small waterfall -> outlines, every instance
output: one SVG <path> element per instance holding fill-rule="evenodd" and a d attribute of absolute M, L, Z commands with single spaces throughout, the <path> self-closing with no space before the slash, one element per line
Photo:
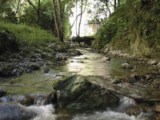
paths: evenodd
<path fill-rule="evenodd" d="M 0 103 L 12 103 L 10 102 L 25 104 L 25 102 L 28 103 L 26 102 L 30 102 L 30 104 L 39 105 L 44 105 L 45 101 L 47 97 L 47 94 L 32 94 L 30 95 L 19 95 L 9 96 L 5 96 L 0 98 Z"/>
<path fill-rule="evenodd" d="M 132 107 L 136 104 L 134 100 L 130 98 L 126 97 L 123 97 L 120 102 L 120 104 L 118 108 L 116 108 L 116 111 L 121 112 L 125 112 L 126 109 L 130 107 Z"/>
<path fill-rule="evenodd" d="M 56 115 L 52 114 L 54 113 L 54 106 L 53 105 L 49 105 L 43 106 L 45 105 L 40 106 L 32 105 L 34 106 L 29 106 L 28 109 L 32 111 L 38 115 L 34 118 L 30 120 L 56 120 Z"/>

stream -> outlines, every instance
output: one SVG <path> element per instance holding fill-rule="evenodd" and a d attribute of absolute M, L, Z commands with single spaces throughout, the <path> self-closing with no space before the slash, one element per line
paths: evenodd
<path fill-rule="evenodd" d="M 37 97 L 33 105 L 26 107 L 21 105 L 24 109 L 28 111 L 32 111 L 37 114 L 32 120 L 150 120 L 150 115 L 153 113 L 144 113 L 142 112 L 138 115 L 128 115 L 125 110 L 136 105 L 134 100 L 127 97 L 121 97 L 121 101 L 119 106 L 115 108 L 106 108 L 106 110 L 89 112 L 87 111 L 80 113 L 70 113 L 66 110 L 61 110 L 57 113 L 55 110 L 53 105 L 44 105 L 43 103 L 46 95 L 52 91 L 52 84 L 53 80 L 62 79 L 62 78 L 70 75 L 75 74 L 86 76 L 90 75 L 91 76 L 101 76 L 105 78 L 110 78 L 113 80 L 122 77 L 126 77 L 131 74 L 138 73 L 144 74 L 150 71 L 150 70 L 147 66 L 140 64 L 133 60 L 129 61 L 134 65 L 135 69 L 134 71 L 126 70 L 121 68 L 121 64 L 127 60 L 123 58 L 113 58 L 109 61 L 103 61 L 104 55 L 92 52 L 90 49 L 79 50 L 83 53 L 83 55 L 70 58 L 65 65 L 62 65 L 58 67 L 52 68 L 49 73 L 45 74 L 41 71 L 36 71 L 32 73 L 26 73 L 19 77 L 4 79 L 0 80 L 0 88 L 6 90 L 10 95 L 0 98 L 0 104 L 14 103 L 12 104 L 18 103 L 25 98 L 28 94 Z M 0 109 L 0 120 L 3 120 L 2 114 Z M 9 114 L 11 118 L 14 115 Z M 7 112 L 7 107 L 6 110 Z"/>

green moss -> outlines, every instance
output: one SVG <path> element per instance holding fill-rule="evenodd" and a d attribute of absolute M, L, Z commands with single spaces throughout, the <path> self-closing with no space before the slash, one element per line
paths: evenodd
<path fill-rule="evenodd" d="M 152 57 L 157 56 L 158 51 L 160 51 L 160 33 L 159 35 L 160 27 L 160 1 L 153 1 L 153 2 L 143 6 L 141 5 L 140 1 L 136 0 L 134 1 L 128 1 L 117 9 L 103 24 L 98 32 L 96 36 L 96 41 L 94 41 L 93 47 L 97 48 L 101 48 L 105 46 L 109 46 L 115 49 L 121 50 L 139 56 L 147 56 Z"/>
<path fill-rule="evenodd" d="M 18 40 L 21 43 L 26 43 L 30 45 L 37 45 L 42 44 L 42 45 L 47 42 L 52 41 L 52 42 L 57 40 L 56 39 L 50 32 L 49 34 L 49 32 L 42 29 L 38 27 L 30 26 L 23 24 L 15 24 L 2 21 L 0 21 L 0 30 L 6 29 L 10 32 L 14 34 L 14 35 Z"/>

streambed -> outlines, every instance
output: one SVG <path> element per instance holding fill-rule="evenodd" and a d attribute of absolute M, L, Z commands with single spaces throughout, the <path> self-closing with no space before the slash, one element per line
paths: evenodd
<path fill-rule="evenodd" d="M 82 49 L 84 50 L 80 50 L 83 54 L 83 55 L 75 57 L 70 58 L 65 65 L 62 65 L 58 67 L 52 68 L 48 74 L 44 74 L 43 71 L 38 71 L 31 73 L 23 74 L 22 76 L 13 78 L 5 79 L 1 79 L 0 82 L 0 87 L 5 90 L 9 93 L 11 98 L 18 95 L 37 94 L 42 94 L 46 95 L 52 91 L 52 83 L 54 80 L 61 79 L 70 75 L 75 74 L 81 75 L 84 76 L 101 76 L 105 79 L 108 80 L 112 80 L 109 82 L 118 78 L 122 78 L 130 76 L 132 74 L 143 74 L 147 73 L 151 71 L 150 68 L 133 60 L 130 60 L 130 63 L 134 65 L 135 70 L 131 71 L 132 70 L 123 69 L 121 68 L 121 64 L 127 61 L 129 61 L 124 58 L 113 58 L 112 57 L 110 61 L 104 61 L 103 58 L 104 56 L 100 54 L 92 52 L 90 49 Z M 90 113 L 87 112 L 87 111 L 82 114 L 70 113 L 66 110 L 62 110 L 58 113 L 54 113 L 54 107 L 51 105 L 44 106 L 43 104 L 36 104 L 25 108 L 33 111 L 39 115 L 35 118 L 32 120 L 88 120 L 142 120 L 146 117 L 148 117 L 147 119 L 149 120 L 150 113 L 142 113 L 136 116 L 132 115 L 127 115 L 123 109 L 119 110 L 117 109 L 121 107 L 118 107 L 114 109 L 106 108 L 106 110 L 102 111 L 97 111 Z M 135 105 L 135 101 L 129 98 L 122 98 L 122 101 L 120 105 L 122 108 L 125 107 L 129 107 Z M 10 99 L 6 99 L 4 96 L 1 101 L 2 103 L 11 102 Z M 41 113 L 45 113 L 46 114 L 41 114 Z"/>

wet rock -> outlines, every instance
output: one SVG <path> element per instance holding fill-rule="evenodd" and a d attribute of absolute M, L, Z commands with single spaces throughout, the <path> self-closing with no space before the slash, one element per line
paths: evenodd
<path fill-rule="evenodd" d="M 72 76 L 62 80 L 58 80 L 54 81 L 53 86 L 55 89 L 56 90 L 60 90 L 60 92 L 59 103 L 60 103 L 62 107 L 66 107 L 72 110 L 81 110 L 86 109 L 90 110 L 97 109 L 105 108 L 108 106 L 112 106 L 116 105 L 119 101 L 119 98 L 111 92 L 105 89 L 98 85 L 92 83 L 87 80 L 88 79 L 87 77 L 77 76 Z"/>
<path fill-rule="evenodd" d="M 103 53 L 107 54 L 109 51 L 109 49 L 107 48 L 103 50 Z"/>
<path fill-rule="evenodd" d="M 155 112 L 160 113 L 160 104 L 158 105 L 156 105 L 155 108 Z"/>
<path fill-rule="evenodd" d="M 0 97 L 2 97 L 7 94 L 7 92 L 0 88 Z"/>
<path fill-rule="evenodd" d="M 31 70 L 32 71 L 39 70 L 41 66 L 39 63 L 33 63 L 31 62 L 29 66 Z"/>
<path fill-rule="evenodd" d="M 155 116 L 155 120 L 160 120 L 160 114 L 159 114 Z"/>
<path fill-rule="evenodd" d="M 134 115 L 138 116 L 141 112 L 141 110 L 139 106 L 132 106 L 134 107 L 129 107 L 126 111 L 126 113 L 130 115 Z"/>
<path fill-rule="evenodd" d="M 59 91 L 57 91 L 53 89 L 53 90 L 47 97 L 45 101 L 45 104 L 54 104 L 56 108 L 57 106 L 58 108 L 58 101 L 59 95 Z"/>
<path fill-rule="evenodd" d="M 67 52 L 72 56 L 78 56 L 83 55 L 79 50 L 71 49 Z"/>
<path fill-rule="evenodd" d="M 147 62 L 149 63 L 147 64 L 152 65 L 157 65 L 158 62 L 155 60 L 151 60 Z"/>
<path fill-rule="evenodd" d="M 114 84 L 118 84 L 123 82 L 119 79 L 114 80 L 111 82 Z"/>
<path fill-rule="evenodd" d="M 34 97 L 32 96 L 27 95 L 25 96 L 21 99 L 18 101 L 23 105 L 29 106 L 34 104 Z"/>
<path fill-rule="evenodd" d="M 112 60 L 111 59 L 110 57 L 103 57 L 102 60 L 103 62 L 108 61 Z"/>
<path fill-rule="evenodd" d="M 121 66 L 123 69 L 133 69 L 133 66 L 131 64 L 127 63 L 122 63 Z"/>
<path fill-rule="evenodd" d="M 43 67 L 44 74 L 45 73 L 49 73 L 50 69 L 48 65 L 44 64 Z"/>
<path fill-rule="evenodd" d="M 160 70 L 160 61 L 157 65 L 157 66 Z"/>
<path fill-rule="evenodd" d="M 56 53 L 55 58 L 57 61 L 67 60 L 67 57 L 65 53 Z"/>
<path fill-rule="evenodd" d="M 29 120 L 35 116 L 37 115 L 35 113 L 20 105 L 16 104 L 0 104 L 0 120 Z"/>
<path fill-rule="evenodd" d="M 8 77 L 21 74 L 21 71 L 17 69 L 19 68 L 16 68 L 15 64 L 5 63 L 3 63 L 5 64 L 0 67 L 0 76 L 3 77 Z"/>

